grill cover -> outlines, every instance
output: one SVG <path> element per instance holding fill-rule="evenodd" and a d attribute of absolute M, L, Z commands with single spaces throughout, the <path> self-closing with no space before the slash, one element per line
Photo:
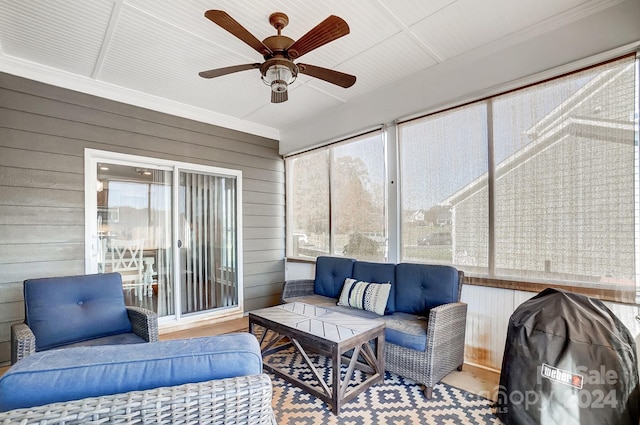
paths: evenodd
<path fill-rule="evenodd" d="M 635 342 L 627 328 L 600 300 L 569 292 L 553 289 L 546 289 L 517 308 L 510 318 L 500 380 L 497 408 L 498 417 L 507 425 L 571 425 L 575 424 L 622 425 L 638 425 L 640 421 L 640 388 L 638 374 L 638 362 Z"/>

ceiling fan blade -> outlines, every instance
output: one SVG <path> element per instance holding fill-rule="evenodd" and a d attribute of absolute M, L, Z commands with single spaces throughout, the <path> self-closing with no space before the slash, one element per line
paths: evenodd
<path fill-rule="evenodd" d="M 205 12 L 205 17 L 207 18 L 232 34 L 244 42 L 264 56 L 272 53 L 272 51 L 239 23 L 224 11 L 218 10 L 209 10 Z"/>
<path fill-rule="evenodd" d="M 221 68 L 204 71 L 200 72 L 199 75 L 204 78 L 212 78 L 233 73 L 251 69 L 259 68 L 261 64 L 259 63 L 252 64 L 248 64 L 238 65 Z"/>
<path fill-rule="evenodd" d="M 287 50 L 289 57 L 295 59 L 321 46 L 348 34 L 350 31 L 348 24 L 341 18 L 335 15 L 331 15 L 292 44 Z"/>
<path fill-rule="evenodd" d="M 300 73 L 314 77 L 345 88 L 351 87 L 356 81 L 356 77 L 352 75 L 329 69 L 306 64 L 297 64 Z"/>

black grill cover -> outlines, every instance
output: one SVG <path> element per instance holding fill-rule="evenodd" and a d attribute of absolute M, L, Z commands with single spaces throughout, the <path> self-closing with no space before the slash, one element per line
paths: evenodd
<path fill-rule="evenodd" d="M 569 292 L 553 289 L 546 289 L 517 308 L 510 318 L 498 393 L 497 414 L 506 425 L 572 425 L 576 424 L 601 425 L 638 425 L 640 421 L 640 388 L 638 374 L 638 362 L 635 342 L 627 328 L 600 300 Z"/>

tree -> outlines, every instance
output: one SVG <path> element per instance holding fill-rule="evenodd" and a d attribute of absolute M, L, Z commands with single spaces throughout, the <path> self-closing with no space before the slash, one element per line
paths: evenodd
<path fill-rule="evenodd" d="M 356 231 L 371 231 L 384 228 L 384 208 L 379 204 L 384 199 L 375 193 L 380 193 L 371 182 L 367 168 L 362 159 L 349 156 L 336 158 L 332 170 L 333 177 L 332 186 L 332 201 L 334 205 L 333 210 L 338 213 L 333 216 L 335 233 L 346 234 Z"/>
<path fill-rule="evenodd" d="M 378 259 L 378 255 L 379 247 L 378 243 L 358 232 L 350 234 L 349 243 L 344 248 L 344 254 L 347 256 L 356 257 L 362 259 Z"/>
<path fill-rule="evenodd" d="M 290 180 L 292 184 L 292 196 L 288 200 L 291 204 L 294 232 L 300 231 L 319 234 L 329 234 L 329 198 L 328 151 L 321 151 L 315 154 L 307 155 L 295 159 L 293 166 L 288 169 L 291 173 Z"/>

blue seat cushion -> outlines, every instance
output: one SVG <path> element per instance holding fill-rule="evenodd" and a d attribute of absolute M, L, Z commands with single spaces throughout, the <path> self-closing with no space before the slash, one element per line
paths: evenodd
<path fill-rule="evenodd" d="M 387 283 L 391 284 L 391 288 L 385 310 L 385 314 L 392 314 L 395 310 L 395 293 L 394 289 L 395 283 L 395 264 L 385 263 L 378 263 L 359 261 L 355 261 L 353 268 L 353 274 L 352 278 L 358 281 L 363 281 L 373 283 Z"/>
<path fill-rule="evenodd" d="M 386 342 L 407 348 L 419 351 L 425 351 L 427 344 L 427 327 L 428 323 L 427 318 L 417 315 L 398 312 L 391 315 L 385 315 L 382 319 L 385 323 L 385 338 Z"/>
<path fill-rule="evenodd" d="M 426 317 L 422 316 L 398 312 L 392 314 L 381 316 L 369 311 L 357 309 L 345 306 L 338 306 L 330 304 L 315 303 L 323 299 L 308 297 L 306 301 L 316 305 L 320 305 L 330 310 L 349 315 L 367 319 L 374 321 L 380 321 L 385 323 L 385 342 L 420 351 L 425 351 L 427 344 L 427 329 L 428 321 Z"/>
<path fill-rule="evenodd" d="M 65 348 L 93 346 L 113 345 L 130 344 L 135 344 L 146 343 L 145 339 L 139 336 L 132 332 L 127 333 L 123 333 L 97 338 L 82 341 L 69 344 L 60 348 Z"/>
<path fill-rule="evenodd" d="M 449 266 L 406 263 L 396 264 L 395 305 L 395 311 L 414 314 L 426 314 L 431 308 L 441 305 L 458 301 L 458 272 L 456 268 Z"/>
<path fill-rule="evenodd" d="M 0 411 L 4 411 L 78 399 L 163 387 L 262 373 L 262 359 L 257 339 L 248 332 L 210 337 L 166 341 L 133 345 L 80 347 L 51 350 L 33 354 L 19 361 L 0 378 Z"/>
<path fill-rule="evenodd" d="M 36 352 L 63 346 L 68 344 L 111 335 L 131 332 L 132 327 L 127 314 L 122 287 L 121 276 L 116 273 L 47 278 L 25 280 L 24 285 L 25 321 L 36 337 Z"/>
<path fill-rule="evenodd" d="M 314 285 L 314 293 L 320 295 L 332 298 L 339 298 L 345 279 L 352 276 L 353 268 L 355 260 L 350 258 L 336 257 L 321 256 L 316 259 L 316 269 Z"/>

